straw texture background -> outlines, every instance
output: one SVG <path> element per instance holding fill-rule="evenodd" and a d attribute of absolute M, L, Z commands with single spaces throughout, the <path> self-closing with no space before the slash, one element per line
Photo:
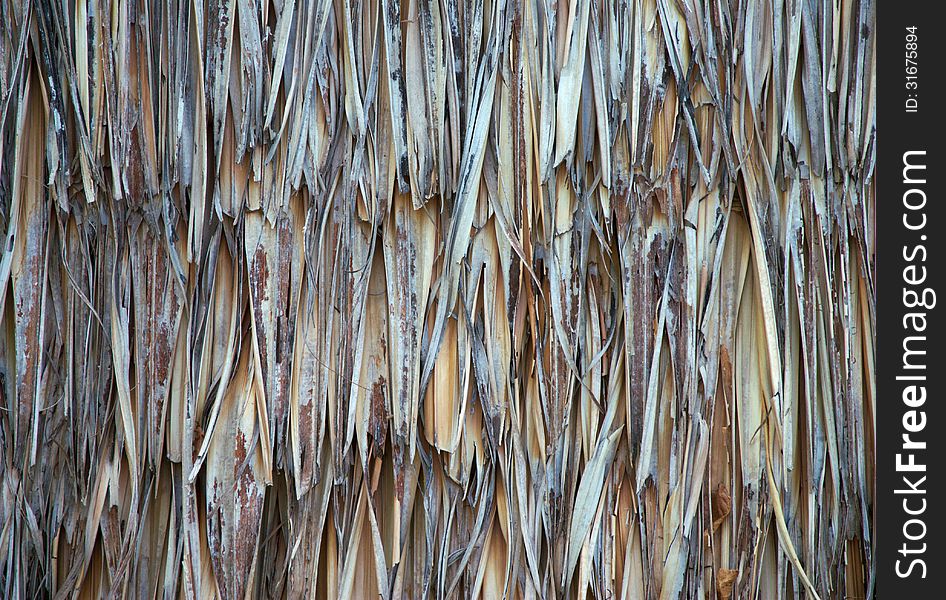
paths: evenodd
<path fill-rule="evenodd" d="M 864 598 L 872 595 L 875 348 L 874 269 L 875 46 L 873 2 L 853 0 L 206 0 L 6 0 L 0 3 L 0 443 L 0 595 L 7 598 L 802 598 Z"/>

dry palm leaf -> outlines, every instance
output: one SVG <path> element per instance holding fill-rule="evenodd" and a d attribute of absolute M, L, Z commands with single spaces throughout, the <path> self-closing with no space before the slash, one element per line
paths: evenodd
<path fill-rule="evenodd" d="M 3 597 L 286 598 L 839 598 L 872 594 L 875 345 L 874 264 L 875 43 L 873 2 L 634 0 L 223 0 L 16 2 L 0 4 L 0 442 L 0 593 Z"/>

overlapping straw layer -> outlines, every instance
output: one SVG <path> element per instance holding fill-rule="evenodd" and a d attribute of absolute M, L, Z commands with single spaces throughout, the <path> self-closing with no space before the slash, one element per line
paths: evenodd
<path fill-rule="evenodd" d="M 0 595 L 9 598 L 760 598 L 865 598 L 872 594 L 875 348 L 874 271 L 875 9 L 871 1 L 552 0 L 215 0 L 11 1 L 0 3 L 0 441 Z"/>

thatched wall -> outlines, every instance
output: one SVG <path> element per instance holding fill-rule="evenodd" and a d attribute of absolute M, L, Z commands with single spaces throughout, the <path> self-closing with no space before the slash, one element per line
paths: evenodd
<path fill-rule="evenodd" d="M 604 0 L 384 0 L 11 1 L 0 3 L 0 375 L 0 596 L 14 597 L 571 598 L 863 598 L 871 592 L 874 446 L 874 8 L 870 1 Z"/>

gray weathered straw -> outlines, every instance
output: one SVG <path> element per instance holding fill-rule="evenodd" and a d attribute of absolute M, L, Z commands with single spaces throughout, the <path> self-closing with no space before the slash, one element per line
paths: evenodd
<path fill-rule="evenodd" d="M 0 394 L 0 596 L 8 598 L 566 598 L 687 599 L 866 598 L 873 592 L 875 321 L 874 287 L 875 9 L 870 0 L 383 0 L 8 0 L 0 3 Z"/>

